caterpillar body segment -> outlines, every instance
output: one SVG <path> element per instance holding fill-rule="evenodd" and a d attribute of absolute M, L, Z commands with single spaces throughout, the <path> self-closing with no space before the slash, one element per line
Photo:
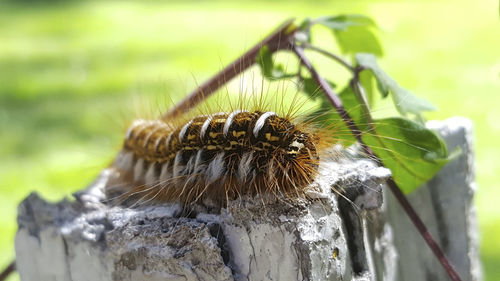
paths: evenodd
<path fill-rule="evenodd" d="M 197 116 L 180 124 L 171 124 L 163 120 L 135 120 L 127 131 L 122 149 L 111 166 L 120 172 L 123 182 L 129 183 L 123 192 L 129 197 L 136 197 L 136 200 L 160 202 L 177 202 L 187 204 L 208 198 L 213 202 L 223 203 L 242 195 L 255 195 L 265 193 L 282 194 L 288 197 L 304 197 L 307 186 L 312 183 L 318 171 L 319 163 L 319 137 L 307 125 L 295 124 L 289 117 L 281 117 L 271 111 L 254 111 L 237 110 L 230 112 L 223 112 Z"/>

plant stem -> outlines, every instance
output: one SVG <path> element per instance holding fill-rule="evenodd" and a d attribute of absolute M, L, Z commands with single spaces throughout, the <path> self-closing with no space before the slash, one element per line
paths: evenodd
<path fill-rule="evenodd" d="M 354 94 L 359 103 L 360 103 L 363 114 L 367 122 L 370 127 L 370 131 L 374 131 L 373 124 L 374 123 L 370 110 L 366 97 L 366 95 L 362 86 L 359 80 L 359 73 L 365 69 L 361 66 L 359 66 L 354 69 L 353 73 L 353 77 L 350 81 L 350 86 L 353 91 Z"/>
<path fill-rule="evenodd" d="M 305 48 L 305 49 L 309 49 L 315 51 L 332 59 L 336 61 L 347 69 L 352 73 L 355 73 L 355 69 L 351 64 L 341 57 L 340 56 L 323 49 L 315 46 L 308 43 L 301 43 L 301 46 Z"/>
<path fill-rule="evenodd" d="M 14 259 L 0 274 L 0 281 L 1 281 L 5 280 L 8 276 L 16 270 L 15 260 Z"/>
<path fill-rule="evenodd" d="M 293 24 L 294 20 L 290 19 L 283 23 L 274 31 L 269 35 L 213 77 L 204 83 L 196 89 L 174 107 L 161 117 L 164 119 L 169 119 L 174 118 L 186 112 L 211 95 L 222 86 L 254 64 L 261 48 L 266 45 L 268 46 L 270 52 L 272 53 L 282 49 L 290 49 L 291 39 L 297 29 L 297 27 Z"/>
<path fill-rule="evenodd" d="M 305 55 L 303 49 L 294 45 L 292 48 L 295 53 L 301 62 L 310 72 L 313 78 L 325 94 L 360 144 L 364 152 L 376 161 L 379 165 L 383 166 L 381 159 L 374 153 L 372 149 L 365 144 L 362 139 L 362 133 L 342 105 L 341 101 L 328 84 L 319 74 Z M 387 180 L 388 187 L 394 195 L 417 229 L 440 262 L 452 281 L 461 281 L 459 276 L 444 254 L 440 247 L 430 233 L 395 181 L 392 177 Z"/>
<path fill-rule="evenodd" d="M 362 133 L 343 106 L 342 102 L 336 93 L 332 89 L 329 85 L 324 78 L 321 77 L 312 65 L 305 55 L 304 50 L 300 47 L 293 45 L 292 49 L 298 57 L 301 62 L 310 72 L 312 77 L 318 85 L 324 92 L 327 98 L 339 114 L 342 119 L 346 124 L 358 142 L 362 143 Z M 369 155 L 374 153 L 372 151 L 370 154 L 371 149 L 365 145 L 362 150 L 368 149 L 365 152 Z"/>

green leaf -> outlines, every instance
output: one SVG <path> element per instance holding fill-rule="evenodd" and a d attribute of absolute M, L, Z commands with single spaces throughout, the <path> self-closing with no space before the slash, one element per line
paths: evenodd
<path fill-rule="evenodd" d="M 370 18 L 366 16 L 362 15 L 350 14 L 352 15 L 342 15 L 334 16 L 319 18 L 315 22 L 323 25 L 333 30 L 341 30 L 345 31 L 348 27 L 353 26 L 367 26 L 376 27 L 376 23 Z"/>
<path fill-rule="evenodd" d="M 410 193 L 422 184 L 429 180 L 447 163 L 457 155 L 457 150 L 449 156 L 445 143 L 436 133 L 420 124 L 407 119 L 398 117 L 376 120 L 373 125 L 374 131 L 363 134 L 363 141 L 372 148 L 372 149 L 382 161 L 384 165 L 391 170 L 392 175 L 396 182 L 405 193 Z"/>
<path fill-rule="evenodd" d="M 331 29 L 343 54 L 351 54 L 353 55 L 361 52 L 372 53 L 378 56 L 383 56 L 383 51 L 382 47 L 372 29 L 377 27 L 375 22 L 370 18 L 366 16 L 353 14 L 354 15 L 343 15 L 319 18 L 314 21 L 315 22 Z"/>
<path fill-rule="evenodd" d="M 342 102 L 344 107 L 353 121 L 359 126 L 364 126 L 367 122 L 365 115 L 361 106 L 354 93 L 352 88 L 350 86 L 346 86 L 339 94 L 339 96 Z"/>
<path fill-rule="evenodd" d="M 301 90 L 309 96 L 312 100 L 316 100 L 318 97 L 325 98 L 323 92 L 314 79 L 310 77 L 306 78 L 304 78 L 302 82 L 302 86 Z M 327 81 L 331 88 L 333 89 L 337 88 L 335 84 L 329 81 Z"/>
<path fill-rule="evenodd" d="M 309 18 L 305 18 L 300 24 L 298 28 L 298 30 L 303 31 L 308 31 L 312 23 L 311 19 Z"/>
<path fill-rule="evenodd" d="M 284 66 L 281 64 L 275 65 L 272 54 L 269 49 L 267 45 L 261 48 L 258 55 L 256 59 L 257 64 L 261 67 L 262 75 L 268 79 L 273 80 L 285 78 L 290 77 L 296 75 L 290 75 L 285 73 Z"/>
<path fill-rule="evenodd" d="M 347 126 L 346 126 L 341 117 L 334 109 L 332 105 L 325 95 L 321 95 L 315 94 L 315 99 L 319 98 L 321 101 L 319 108 L 309 116 L 316 122 L 327 124 L 333 124 L 335 125 L 329 129 L 333 132 L 335 139 L 344 146 L 348 146 L 354 144 L 356 140 Z M 363 111 L 351 88 L 347 85 L 338 95 L 342 102 L 344 109 L 348 112 L 350 116 L 358 126 L 361 124 L 366 124 Z"/>
<path fill-rule="evenodd" d="M 342 53 L 347 54 L 366 53 L 370 53 L 374 54 L 378 56 L 383 56 L 383 50 L 381 45 L 375 34 L 368 28 L 364 26 L 350 26 L 346 31 L 339 30 L 335 30 L 334 34 Z"/>
<path fill-rule="evenodd" d="M 374 105 L 375 100 L 374 96 L 374 92 L 373 81 L 375 77 L 372 72 L 368 71 L 362 71 L 359 75 L 359 81 L 363 87 L 364 88 L 369 107 L 372 108 Z"/>
<path fill-rule="evenodd" d="M 375 56 L 371 54 L 360 53 L 355 55 L 355 59 L 358 65 L 363 67 L 371 71 L 375 77 L 378 88 L 383 97 L 387 97 L 390 93 L 398 111 L 405 117 L 409 112 L 418 116 L 424 111 L 432 111 L 436 109 L 431 103 L 421 98 L 416 97 L 409 91 L 403 88 L 385 72 L 377 64 Z"/>

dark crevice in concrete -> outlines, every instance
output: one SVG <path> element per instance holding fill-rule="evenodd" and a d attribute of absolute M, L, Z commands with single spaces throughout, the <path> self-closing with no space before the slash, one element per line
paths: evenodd
<path fill-rule="evenodd" d="M 439 194 L 431 189 L 431 196 L 432 204 L 435 210 L 435 219 L 436 217 L 438 235 L 436 238 L 441 246 L 443 251 L 446 253 L 450 247 L 450 243 L 448 235 L 449 233 L 446 221 L 444 214 L 447 212 L 443 208 L 441 200 L 438 198 Z M 435 186 L 440 186 L 439 179 L 434 181 Z"/>
<path fill-rule="evenodd" d="M 69 280 L 72 281 L 73 279 L 71 275 L 70 259 L 68 258 L 70 257 L 69 248 L 68 244 L 64 236 L 61 236 L 61 239 L 63 244 L 65 256 L 66 257 L 64 263 L 65 261 L 65 264 Z"/>
<path fill-rule="evenodd" d="M 351 202 L 344 199 L 339 199 L 339 209 L 346 232 L 346 236 L 347 245 L 351 260 L 353 272 L 355 275 L 360 276 L 364 275 L 365 273 L 369 271 L 368 264 L 366 258 L 366 252 L 363 239 L 362 223 L 356 211 Z"/>
<path fill-rule="evenodd" d="M 226 241 L 225 234 L 224 236 L 223 230 L 220 224 L 214 223 L 208 223 L 207 226 L 210 232 L 210 235 L 216 239 L 218 245 L 221 250 L 221 254 L 224 264 L 229 267 L 230 255 L 230 251 L 228 243 Z"/>

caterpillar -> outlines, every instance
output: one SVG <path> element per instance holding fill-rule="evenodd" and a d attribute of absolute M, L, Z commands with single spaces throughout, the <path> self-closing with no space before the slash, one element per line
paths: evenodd
<path fill-rule="evenodd" d="M 219 112 L 181 118 L 181 120 L 149 120 L 139 119 L 132 122 L 125 134 L 123 146 L 110 167 L 120 172 L 120 181 L 128 184 L 108 187 L 107 194 L 123 193 L 122 198 L 152 202 L 179 202 L 185 205 L 196 202 L 202 202 L 207 199 L 220 205 L 230 200 L 245 195 L 252 196 L 265 193 L 284 196 L 288 198 L 304 198 L 308 187 L 314 180 L 318 173 L 320 156 L 327 144 L 323 129 L 313 122 L 294 117 L 292 113 L 280 114 L 270 110 L 254 109 L 246 110 L 244 105 L 237 109 L 226 112 Z"/>

